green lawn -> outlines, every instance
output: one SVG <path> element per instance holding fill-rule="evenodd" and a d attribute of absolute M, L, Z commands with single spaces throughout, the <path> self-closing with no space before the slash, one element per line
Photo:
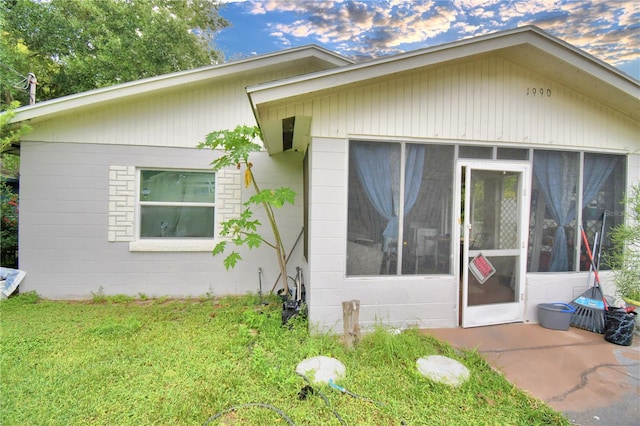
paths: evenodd
<path fill-rule="evenodd" d="M 412 329 L 398 334 L 388 333 L 381 327 L 365 337 L 352 352 L 346 351 L 336 336 L 309 336 L 306 323 L 298 319 L 291 329 L 280 326 L 280 305 L 274 298 L 268 306 L 261 305 L 255 296 L 215 299 L 171 300 L 134 300 L 124 297 L 96 297 L 90 302 L 58 302 L 42 300 L 29 293 L 0 302 L 0 425 L 202 425 L 269 425 L 274 424 L 321 425 L 407 425 L 548 424 L 569 424 L 561 414 L 513 387 L 475 352 L 458 353 L 447 345 Z M 340 393 L 327 386 L 316 386 L 301 400 L 300 393 L 307 383 L 293 371 L 302 359 L 317 355 L 334 356 L 347 366 L 347 376 L 339 383 L 360 398 Z M 472 371 L 471 380 L 458 388 L 437 384 L 422 377 L 416 370 L 416 359 L 431 354 L 440 354 L 457 359 Z"/>

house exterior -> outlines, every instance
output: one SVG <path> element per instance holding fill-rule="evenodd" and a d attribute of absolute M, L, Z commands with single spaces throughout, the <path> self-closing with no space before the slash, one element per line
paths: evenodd
<path fill-rule="evenodd" d="M 379 323 L 395 327 L 469 327 L 508 322 L 537 322 L 537 304 L 573 300 L 593 282 L 583 231 L 590 246 L 604 233 L 602 252 L 610 246 L 605 231 L 626 219 L 621 202 L 625 191 L 640 179 L 640 82 L 534 27 L 525 27 L 357 64 L 317 47 L 307 47 L 85 93 L 20 109 L 15 121 L 29 121 L 35 130 L 21 142 L 20 268 L 28 272 L 21 287 L 51 298 L 90 297 L 94 292 L 178 296 L 256 292 L 260 282 L 268 292 L 279 274 L 274 256 L 268 248 L 242 252 L 244 262 L 229 272 L 210 253 L 222 220 L 238 214 L 251 193 L 242 186 L 237 169 L 208 174 L 208 165 L 219 153 L 193 149 L 209 131 L 256 123 L 263 131 L 265 150 L 254 158 L 254 171 L 264 187 L 290 186 L 300 195 L 295 205 L 284 209 L 280 218 L 285 244 L 292 248 L 289 267 L 303 266 L 311 327 L 320 332 L 342 332 L 342 301 L 360 300 L 360 322 L 365 329 Z M 609 295 L 611 275 L 604 268 L 599 274 Z"/>
<path fill-rule="evenodd" d="M 213 130 L 233 128 L 239 124 L 256 124 L 245 90 L 246 86 L 349 64 L 349 60 L 317 47 L 303 47 L 224 64 L 171 74 L 74 95 L 21 108 L 14 117 L 18 121 L 28 121 L 34 130 L 21 142 L 20 268 L 28 273 L 19 291 L 35 290 L 43 297 L 57 299 L 88 298 L 97 293 L 179 297 L 211 295 L 258 293 L 260 284 L 258 268 L 262 269 L 262 282 L 265 291 L 271 290 L 279 271 L 272 250 L 267 247 L 241 254 L 245 261 L 227 273 L 220 258 L 213 258 L 211 254 L 221 222 L 241 211 L 243 202 L 253 193 L 242 184 L 241 172 L 234 169 L 210 175 L 210 163 L 220 154 L 195 148 Z M 265 152 L 252 157 L 255 172 L 264 188 L 287 185 L 302 194 L 301 161 L 294 160 L 301 154 L 293 152 L 271 157 Z M 281 225 L 284 242 L 291 247 L 302 230 L 302 203 L 282 210 Z M 299 246 L 290 259 L 291 265 L 301 265 L 301 251 Z M 181 221 L 175 214 L 187 213 Z M 170 194 L 171 184 L 179 191 Z"/>

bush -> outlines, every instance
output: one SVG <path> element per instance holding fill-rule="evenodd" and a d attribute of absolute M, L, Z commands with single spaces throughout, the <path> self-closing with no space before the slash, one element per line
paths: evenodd
<path fill-rule="evenodd" d="M 640 300 L 640 184 L 633 186 L 630 192 L 625 198 L 625 202 L 629 216 L 624 224 L 618 226 L 612 229 L 610 236 L 615 248 L 608 258 L 608 262 L 615 275 L 615 281 L 617 294 L 624 299 L 630 299 L 636 301 Z"/>
<path fill-rule="evenodd" d="M 14 193 L 10 186 L 3 182 L 0 185 L 1 214 L 0 221 L 0 245 L 2 248 L 1 252 L 0 265 L 11 268 L 17 268 L 18 264 L 18 206 L 19 204 L 18 195 Z"/>

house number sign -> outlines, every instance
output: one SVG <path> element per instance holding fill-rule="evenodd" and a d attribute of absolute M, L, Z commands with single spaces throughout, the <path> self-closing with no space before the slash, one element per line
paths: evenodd
<path fill-rule="evenodd" d="M 527 87 L 527 91 L 526 95 L 528 96 L 551 97 L 551 89 L 549 88 L 545 88 L 547 89 L 540 87 L 539 88 L 533 87 Z"/>

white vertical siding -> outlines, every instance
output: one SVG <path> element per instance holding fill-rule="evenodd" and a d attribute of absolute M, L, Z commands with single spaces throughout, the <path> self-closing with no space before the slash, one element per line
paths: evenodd
<path fill-rule="evenodd" d="M 351 135 L 373 135 L 395 137 L 426 138 L 495 142 L 534 145 L 548 145 L 600 150 L 605 149 L 628 151 L 630 147 L 639 147 L 638 124 L 628 117 L 542 75 L 533 70 L 523 68 L 499 57 L 490 57 L 465 63 L 391 76 L 354 87 L 339 88 L 319 94 L 310 101 L 312 106 L 311 114 L 306 108 L 305 115 L 313 115 L 312 135 L 316 137 L 347 137 Z M 267 111 L 268 120 L 282 119 L 283 115 Z M 289 105 L 294 104 L 296 113 L 304 109 L 294 100 L 284 100 Z"/>
<path fill-rule="evenodd" d="M 129 145 L 178 147 L 193 147 L 213 130 L 232 128 L 239 124 L 255 125 L 255 118 L 245 90 L 247 86 L 301 74 L 315 70 L 306 66 L 295 68 L 276 72 L 258 72 L 254 74 L 220 78 L 170 91 L 158 92 L 125 98 L 105 105 L 95 105 L 76 112 L 38 123 L 26 139 L 33 141 L 90 143 Z M 278 113 L 287 116 L 287 110 L 284 109 Z"/>

